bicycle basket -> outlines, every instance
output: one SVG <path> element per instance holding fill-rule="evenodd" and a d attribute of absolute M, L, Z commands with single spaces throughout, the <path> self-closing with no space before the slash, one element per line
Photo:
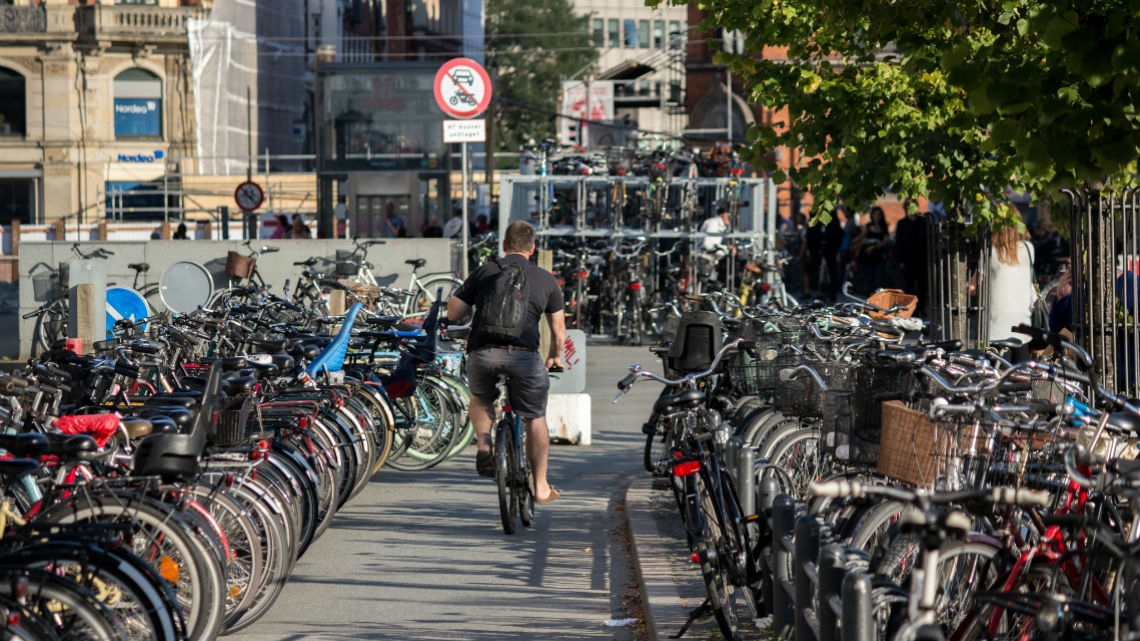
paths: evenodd
<path fill-rule="evenodd" d="M 807 418 L 822 418 L 822 391 L 815 378 L 806 373 L 799 373 L 796 377 L 785 381 L 780 379 L 777 372 L 775 387 L 774 407 L 783 414 Z M 814 369 L 830 390 L 852 391 L 854 365 L 850 363 L 826 362 L 807 362 Z"/>
<path fill-rule="evenodd" d="M 236 398 L 230 409 L 223 409 L 218 412 L 218 420 L 211 444 L 224 447 L 235 445 L 244 441 L 246 428 L 249 417 L 251 405 L 251 397 L 245 396 L 239 402 Z"/>
<path fill-rule="evenodd" d="M 878 461 L 879 449 L 877 434 L 872 437 L 859 422 L 855 405 L 857 395 L 854 391 L 830 390 L 823 394 L 821 400 L 822 427 L 820 443 L 821 450 L 830 455 L 836 460 L 850 464 L 874 465 Z"/>
<path fill-rule="evenodd" d="M 932 488 L 936 480 L 945 471 L 946 463 L 959 446 L 955 443 L 957 433 L 950 424 L 933 422 L 926 412 L 913 409 L 899 401 L 889 401 L 882 404 L 882 427 L 877 472 L 889 478 L 925 488 Z"/>
<path fill-rule="evenodd" d="M 868 298 L 868 302 L 885 310 L 897 306 L 903 308 L 890 314 L 876 311 L 868 311 L 867 315 L 873 319 L 878 320 L 893 318 L 910 318 L 917 307 L 917 296 L 905 293 L 897 289 L 883 289 L 874 293 Z"/>
<path fill-rule="evenodd" d="M 336 268 L 336 274 L 339 276 L 355 276 L 359 272 L 360 266 L 353 251 L 341 250 L 336 250 L 335 256 Z"/>
<path fill-rule="evenodd" d="M 228 276 L 235 279 L 245 279 L 250 277 L 253 273 L 256 262 L 256 258 L 252 256 L 247 256 L 235 251 L 229 251 L 227 257 L 225 271 Z"/>

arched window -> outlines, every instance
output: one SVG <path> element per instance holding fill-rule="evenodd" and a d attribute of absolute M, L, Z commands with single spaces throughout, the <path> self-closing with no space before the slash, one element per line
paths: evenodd
<path fill-rule="evenodd" d="M 25 80 L 23 76 L 9 69 L 0 67 L 0 136 L 23 136 L 26 132 L 26 97 Z"/>
<path fill-rule="evenodd" d="M 162 82 L 156 75 L 139 68 L 130 68 L 117 75 L 114 81 L 114 128 L 116 138 L 144 137 L 155 138 L 162 136 Z"/>

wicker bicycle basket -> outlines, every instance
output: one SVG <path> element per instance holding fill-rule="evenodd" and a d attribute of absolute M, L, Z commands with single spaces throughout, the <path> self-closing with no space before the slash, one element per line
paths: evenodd
<path fill-rule="evenodd" d="M 882 289 L 869 296 L 868 302 L 885 310 L 898 306 L 903 308 L 890 314 L 876 311 L 869 311 L 868 315 L 873 319 L 878 320 L 893 318 L 910 318 L 917 307 L 917 296 L 905 293 L 897 289 Z"/>
<path fill-rule="evenodd" d="M 945 475 L 951 458 L 958 454 L 959 443 L 954 425 L 932 421 L 926 412 L 910 408 L 900 401 L 887 401 L 882 405 L 882 425 L 877 472 L 889 478 L 923 488 L 932 488 L 937 480 Z"/>
<path fill-rule="evenodd" d="M 247 256 L 235 251 L 229 251 L 227 257 L 225 271 L 228 276 L 235 279 L 245 279 L 250 277 L 253 273 L 256 262 L 256 258 L 252 256 Z"/>

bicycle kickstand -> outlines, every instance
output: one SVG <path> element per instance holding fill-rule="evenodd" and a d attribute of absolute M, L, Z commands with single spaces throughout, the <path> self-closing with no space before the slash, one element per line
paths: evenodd
<path fill-rule="evenodd" d="M 706 596 L 702 603 L 688 615 L 688 619 L 677 633 L 669 638 L 681 639 L 689 629 L 696 621 L 696 620 L 714 613 L 709 597 Z"/>

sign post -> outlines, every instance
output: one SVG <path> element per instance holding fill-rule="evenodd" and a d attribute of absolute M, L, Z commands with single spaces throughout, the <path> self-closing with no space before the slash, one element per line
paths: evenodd
<path fill-rule="evenodd" d="M 485 69 L 477 62 L 463 57 L 446 62 L 437 73 L 434 83 L 434 93 L 438 105 L 444 113 L 459 120 L 444 121 L 444 143 L 461 143 L 462 181 L 461 191 L 462 205 L 462 273 L 465 279 L 468 275 L 469 220 L 467 187 L 469 178 L 467 142 L 485 142 L 486 133 L 484 120 L 470 120 L 482 114 L 490 103 L 492 94 L 491 81 Z M 491 154 L 487 154 L 487 162 L 492 162 Z"/>

